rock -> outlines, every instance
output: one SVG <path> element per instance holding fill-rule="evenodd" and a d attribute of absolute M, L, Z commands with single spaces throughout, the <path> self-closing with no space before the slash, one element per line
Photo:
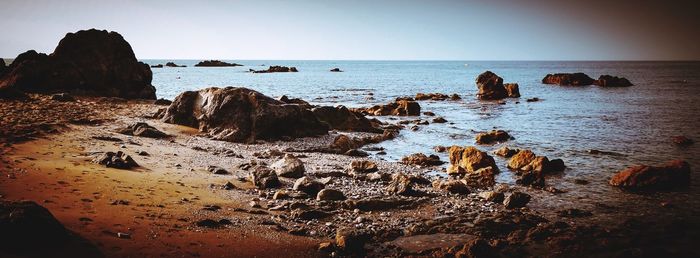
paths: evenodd
<path fill-rule="evenodd" d="M 313 180 L 308 177 L 301 177 L 295 181 L 293 188 L 293 190 L 303 192 L 311 196 L 316 196 L 321 190 L 325 188 L 325 186 L 321 183 L 317 181 Z"/>
<path fill-rule="evenodd" d="M 198 67 L 225 67 L 242 66 L 242 65 L 234 63 L 229 63 L 218 60 L 204 60 L 206 61 L 201 61 L 193 66 Z"/>
<path fill-rule="evenodd" d="M 364 231 L 364 230 L 352 228 L 343 228 L 336 230 L 335 238 L 336 242 L 336 246 L 340 249 L 350 253 L 360 253 L 364 252 L 364 247 L 366 243 L 370 239 L 369 234 Z"/>
<path fill-rule="evenodd" d="M 329 253 L 333 251 L 335 249 L 335 245 L 331 242 L 323 242 L 319 244 L 318 249 L 321 252 Z"/>
<path fill-rule="evenodd" d="M 6 64 L 4 60 L 5 59 L 0 58 L 0 78 L 2 78 L 2 76 L 6 73 L 7 69 L 8 69 Z"/>
<path fill-rule="evenodd" d="M 129 43 L 118 33 L 90 29 L 67 34 L 60 42 L 52 54 L 48 55 L 31 50 L 19 55 L 8 68 L 7 72 L 0 81 L 0 90 L 13 90 L 38 93 L 67 92 L 77 95 L 92 95 L 110 97 L 118 97 L 128 99 L 156 99 L 155 88 L 151 83 L 152 75 L 150 68 L 145 64 L 137 60 Z"/>
<path fill-rule="evenodd" d="M 373 172 L 378 171 L 378 168 L 375 162 L 367 160 L 355 160 L 350 163 L 350 167 L 351 171 L 361 173 L 369 173 Z"/>
<path fill-rule="evenodd" d="M 187 67 L 184 65 L 178 65 L 173 62 L 167 62 L 165 65 L 165 66 L 170 67 Z"/>
<path fill-rule="evenodd" d="M 450 97 L 450 99 L 454 101 L 459 100 L 463 99 L 459 96 L 461 95 L 456 94 L 452 94 Z"/>
<path fill-rule="evenodd" d="M 421 180 L 418 178 L 413 176 L 409 176 L 403 173 L 399 173 L 394 175 L 392 180 L 389 185 L 386 189 L 389 194 L 392 194 L 406 196 L 421 196 L 426 193 L 412 189 L 415 182 Z"/>
<path fill-rule="evenodd" d="M 511 158 L 508 162 L 507 167 L 511 169 L 518 170 L 530 164 L 536 157 L 536 156 L 532 151 L 528 150 L 521 150 L 513 156 Z"/>
<path fill-rule="evenodd" d="M 323 189 L 318 192 L 316 199 L 320 201 L 336 201 L 345 200 L 346 198 L 344 194 L 340 191 L 332 189 Z"/>
<path fill-rule="evenodd" d="M 292 211 L 291 216 L 292 218 L 302 220 L 309 220 L 320 219 L 332 216 L 334 214 L 320 210 L 314 209 L 297 209 Z"/>
<path fill-rule="evenodd" d="M 485 200 L 490 202 L 501 203 L 503 202 L 505 198 L 503 193 L 502 192 L 490 191 L 487 191 L 479 193 L 479 197 L 483 198 Z"/>
<path fill-rule="evenodd" d="M 329 71 L 331 72 L 344 72 L 338 68 L 334 68 Z"/>
<path fill-rule="evenodd" d="M 397 99 L 396 101 L 385 105 L 376 105 L 372 107 L 368 108 L 359 108 L 354 110 L 362 113 L 377 116 L 385 116 L 389 115 L 400 116 L 419 116 L 421 108 L 417 102 L 411 100 L 405 99 Z"/>
<path fill-rule="evenodd" d="M 115 153 L 113 152 L 107 152 L 102 154 L 94 159 L 93 162 L 98 164 L 103 165 L 109 168 L 126 169 L 130 169 L 136 167 L 140 167 L 130 156 L 125 153 L 119 151 Z"/>
<path fill-rule="evenodd" d="M 532 98 L 530 98 L 526 99 L 526 102 L 536 102 L 540 101 L 540 99 L 536 97 Z"/>
<path fill-rule="evenodd" d="M 366 152 L 361 150 L 356 149 L 353 149 L 349 150 L 342 154 L 353 157 L 365 157 L 369 156 L 369 153 Z"/>
<path fill-rule="evenodd" d="M 374 126 L 374 124 L 361 113 L 352 111 L 343 106 L 332 107 L 330 106 L 315 107 L 311 110 L 316 117 L 321 121 L 327 123 L 331 129 L 347 131 L 381 133 L 383 130 Z"/>
<path fill-rule="evenodd" d="M 438 156 L 437 155 L 433 155 L 427 156 L 425 154 L 421 153 L 416 153 L 409 155 L 402 158 L 401 163 L 408 165 L 427 166 L 435 166 L 444 164 L 444 162 L 440 160 Z"/>
<path fill-rule="evenodd" d="M 266 70 L 255 70 L 251 72 L 256 73 L 267 73 L 286 72 L 298 72 L 298 71 L 295 67 L 275 66 L 268 66 L 270 67 Z"/>
<path fill-rule="evenodd" d="M 521 96 L 519 90 L 519 85 L 516 83 L 505 83 L 504 85 L 504 89 L 505 87 L 507 93 L 507 97 L 512 98 L 518 98 Z"/>
<path fill-rule="evenodd" d="M 326 134 L 328 130 L 328 126 L 317 119 L 311 111 L 299 105 L 290 105 L 273 99 L 253 90 L 233 87 L 219 88 L 213 87 L 197 91 L 187 91 L 180 94 L 168 108 L 163 119 L 164 122 L 198 128 L 202 132 L 206 132 L 214 139 L 235 142 L 246 142 L 250 143 L 256 140 L 277 140 L 285 138 L 292 138 L 314 136 Z"/>
<path fill-rule="evenodd" d="M 693 144 L 694 142 L 693 140 L 688 138 L 685 136 L 673 136 L 672 139 L 673 143 L 680 146 L 688 146 Z"/>
<path fill-rule="evenodd" d="M 149 67 L 154 68 L 161 68 L 165 67 L 161 64 L 156 64 L 158 65 L 152 65 Z"/>
<path fill-rule="evenodd" d="M 412 200 L 404 199 L 375 199 L 347 200 L 342 204 L 343 208 L 352 210 L 357 209 L 363 211 L 375 211 L 392 209 L 399 208 L 406 206 L 410 206 L 416 203 Z"/>
<path fill-rule="evenodd" d="M 633 86 L 633 85 L 630 81 L 623 77 L 619 77 L 608 75 L 601 75 L 598 80 L 597 80 L 593 83 L 598 86 L 607 87 L 622 87 Z"/>
<path fill-rule="evenodd" d="M 172 105 L 172 101 L 162 98 L 158 99 L 153 102 L 154 105 L 169 106 L 171 103 Z"/>
<path fill-rule="evenodd" d="M 515 149 L 511 149 L 506 146 L 504 146 L 493 152 L 495 155 L 503 157 L 511 157 L 517 153 L 519 151 Z"/>
<path fill-rule="evenodd" d="M 170 136 L 151 126 L 146 123 L 141 122 L 137 122 L 128 126 L 124 128 L 118 129 L 117 132 L 121 134 L 137 136 L 151 138 L 164 138 Z"/>
<path fill-rule="evenodd" d="M 680 160 L 673 160 L 662 166 L 649 166 L 643 165 L 630 167 L 617 173 L 610 179 L 609 184 L 615 186 L 628 190 L 637 191 L 635 190 L 643 191 L 670 190 L 688 187 L 690 183 L 690 166 L 686 161 Z"/>
<path fill-rule="evenodd" d="M 444 123 L 448 122 L 447 120 L 442 117 L 435 117 L 437 118 L 433 118 L 432 121 L 434 123 Z"/>
<path fill-rule="evenodd" d="M 557 172 L 564 171 L 566 168 L 566 166 L 563 160 L 561 159 L 551 159 L 547 167 L 545 168 L 545 172 Z"/>
<path fill-rule="evenodd" d="M 542 80 L 542 84 L 554 84 L 564 86 L 585 86 L 594 84 L 595 80 L 591 78 L 587 75 L 583 73 L 559 73 L 555 74 L 547 74 Z"/>
<path fill-rule="evenodd" d="M 474 147 L 466 147 L 452 146 L 448 151 L 451 165 L 447 169 L 448 174 L 462 174 L 470 172 L 474 172 L 482 168 L 491 167 L 496 173 L 498 169 L 493 158 L 485 152 L 479 150 Z"/>
<path fill-rule="evenodd" d="M 527 194 L 520 192 L 514 192 L 506 198 L 503 202 L 505 208 L 510 209 L 525 207 L 530 200 L 531 200 L 531 196 Z"/>
<path fill-rule="evenodd" d="M 486 71 L 478 76 L 476 79 L 476 82 L 478 89 L 477 97 L 482 100 L 497 100 L 502 99 L 508 96 L 508 94 L 503 84 L 503 79 L 494 73 L 490 71 Z"/>
<path fill-rule="evenodd" d="M 450 192 L 450 193 L 461 194 L 469 194 L 470 192 L 466 184 L 459 180 L 437 180 L 432 183 L 432 184 L 435 189 L 438 189 Z"/>
<path fill-rule="evenodd" d="M 208 171 L 211 173 L 219 175 L 225 175 L 230 173 L 226 170 L 220 167 L 216 166 L 208 166 L 207 168 L 207 172 Z"/>
<path fill-rule="evenodd" d="M 539 173 L 543 173 L 547 171 L 548 172 L 550 162 L 548 158 L 543 156 L 536 156 L 529 164 L 524 167 L 523 167 L 519 170 L 526 171 L 533 171 Z"/>
<path fill-rule="evenodd" d="M 444 146 L 436 146 L 433 148 L 435 152 L 441 153 L 446 152 L 448 148 Z"/>
<path fill-rule="evenodd" d="M 285 153 L 277 149 L 268 149 L 262 152 L 257 152 L 253 153 L 253 156 L 259 158 L 264 159 L 268 159 L 274 157 L 281 157 L 285 155 Z"/>
<path fill-rule="evenodd" d="M 299 178 L 304 176 L 305 168 L 303 163 L 301 160 L 290 154 L 285 154 L 283 158 L 277 161 L 270 165 L 270 168 L 274 170 L 279 177 L 295 178 Z"/>
<path fill-rule="evenodd" d="M 487 133 L 479 133 L 476 137 L 476 143 L 481 144 L 490 144 L 496 142 L 501 142 L 508 141 L 511 137 L 508 133 L 502 130 L 493 130 Z"/>
<path fill-rule="evenodd" d="M 479 188 L 487 188 L 493 186 L 495 183 L 495 172 L 493 167 L 489 166 L 487 167 L 481 168 L 473 172 L 467 172 L 464 176 L 464 180 L 468 186 Z"/>
<path fill-rule="evenodd" d="M 274 170 L 264 166 L 256 166 L 251 170 L 250 175 L 250 181 L 259 189 L 263 189 L 272 188 L 276 187 L 280 185 L 277 175 Z"/>
<path fill-rule="evenodd" d="M 426 100 L 443 101 L 451 98 L 450 97 L 450 96 L 440 93 L 428 93 L 430 94 L 422 93 L 417 93 L 415 97 L 415 100 L 419 101 L 422 100 Z"/>
<path fill-rule="evenodd" d="M 536 187 L 537 188 L 543 188 L 545 184 L 545 180 L 544 175 L 541 171 L 533 170 L 527 170 L 519 173 L 520 177 L 516 181 L 517 184 Z"/>
<path fill-rule="evenodd" d="M 58 93 L 60 94 L 55 94 L 51 96 L 51 100 L 62 102 L 73 102 L 77 100 L 72 96 L 70 94 L 64 93 Z"/>
<path fill-rule="evenodd" d="M 204 219 L 199 221 L 198 221 L 194 224 L 199 227 L 214 228 L 219 228 L 225 225 L 233 224 L 230 221 L 226 219 L 222 219 L 217 221 L 212 219 Z"/>
<path fill-rule="evenodd" d="M 224 184 L 223 189 L 226 190 L 230 190 L 237 189 L 237 187 L 232 183 L 230 182 L 226 182 L 228 183 Z"/>

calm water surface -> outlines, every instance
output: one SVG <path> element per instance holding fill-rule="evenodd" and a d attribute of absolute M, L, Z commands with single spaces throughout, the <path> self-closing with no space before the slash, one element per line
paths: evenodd
<path fill-rule="evenodd" d="M 374 157 L 389 160 L 397 160 L 405 155 L 417 152 L 432 154 L 434 145 L 473 145 L 476 133 L 497 128 L 507 131 L 517 139 L 502 144 L 477 147 L 490 152 L 504 145 L 533 150 L 536 154 L 564 160 L 568 167 L 564 174 L 547 178 L 547 183 L 569 192 L 558 195 L 544 193 L 533 201 L 533 205 L 547 208 L 572 207 L 596 209 L 602 204 L 617 207 L 615 213 L 649 213 L 678 216 L 692 216 L 700 210 L 700 172 L 700 149 L 697 144 L 684 148 L 673 145 L 669 138 L 674 135 L 684 135 L 700 141 L 700 62 L 484 62 L 446 61 L 319 61 L 229 60 L 246 66 L 240 67 L 214 68 L 192 67 L 197 60 L 173 60 L 178 64 L 185 64 L 187 68 L 153 68 L 153 83 L 157 88 L 157 96 L 171 99 L 181 92 L 212 86 L 244 86 L 274 97 L 285 95 L 302 98 L 314 104 L 358 107 L 389 102 L 398 96 L 413 96 L 419 92 L 459 93 L 463 101 L 420 102 L 423 111 L 431 111 L 446 118 L 450 123 L 424 126 L 418 131 L 403 130 L 399 138 L 379 144 L 386 149 L 387 155 Z M 685 159 L 691 164 L 693 183 L 688 191 L 639 195 L 626 193 L 607 185 L 608 178 L 617 171 L 636 164 L 659 164 L 672 159 Z M 540 84 L 546 74 L 556 72 L 583 72 L 595 78 L 604 73 L 628 78 L 635 86 L 623 88 L 579 87 L 565 87 Z M 521 99 L 507 99 L 505 104 L 476 100 L 475 77 L 486 70 L 494 71 L 506 81 L 520 84 Z M 300 73 L 251 74 L 247 69 L 266 69 L 268 65 L 296 66 Z M 502 171 L 497 181 L 511 183 L 515 180 L 505 166 L 507 160 L 495 157 Z M 621 155 L 595 155 L 587 153 L 591 149 L 615 152 Z M 590 180 L 589 185 L 575 185 L 574 179 Z M 528 103 L 523 100 L 537 96 L 543 101 Z M 164 63 L 171 60 L 143 60 L 150 64 Z M 343 73 L 332 73 L 327 70 L 336 67 L 343 69 Z M 661 202 L 671 202 L 671 207 L 661 208 Z M 441 154 L 443 161 L 448 156 Z"/>

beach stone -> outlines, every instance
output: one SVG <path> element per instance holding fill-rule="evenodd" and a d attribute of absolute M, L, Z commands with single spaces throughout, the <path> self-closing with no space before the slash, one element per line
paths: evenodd
<path fill-rule="evenodd" d="M 554 74 L 547 74 L 542 80 L 542 84 L 554 84 L 564 86 L 585 86 L 594 84 L 595 80 L 583 73 L 558 73 Z"/>
<path fill-rule="evenodd" d="M 367 160 L 354 160 L 350 163 L 350 167 L 351 171 L 361 173 L 369 173 L 378 171 L 378 168 L 375 162 Z"/>
<path fill-rule="evenodd" d="M 519 85 L 516 83 L 505 83 L 504 85 L 504 89 L 505 87 L 507 93 L 507 97 L 512 98 L 518 98 L 521 96 L 519 90 Z"/>
<path fill-rule="evenodd" d="M 291 217 L 295 219 L 304 220 L 308 220 L 321 219 L 332 216 L 333 214 L 325 211 L 314 209 L 294 209 L 291 213 Z"/>
<path fill-rule="evenodd" d="M 428 100 L 443 101 L 451 98 L 450 97 L 450 96 L 445 94 L 439 93 L 417 93 L 414 99 L 418 101 L 421 100 Z"/>
<path fill-rule="evenodd" d="M 486 71 L 478 76 L 476 79 L 476 83 L 478 90 L 477 97 L 482 100 L 497 100 L 502 99 L 508 96 L 507 92 L 503 84 L 503 79 L 494 73 L 490 71 Z"/>
<path fill-rule="evenodd" d="M 357 209 L 361 211 L 376 211 L 393 209 L 411 206 L 416 203 L 413 201 L 408 199 L 390 198 L 369 198 L 367 199 L 351 200 L 347 200 L 343 202 L 342 207 L 350 210 Z"/>
<path fill-rule="evenodd" d="M 630 167 L 617 173 L 610 179 L 609 184 L 615 186 L 628 190 L 641 190 L 646 191 L 669 190 L 684 188 L 690 184 L 690 167 L 689 163 L 683 160 L 673 160 L 662 166 L 651 166 L 643 165 Z"/>
<path fill-rule="evenodd" d="M 408 165 L 427 166 L 435 166 L 444 164 L 444 162 L 440 160 L 438 156 L 437 155 L 433 155 L 427 156 L 425 154 L 421 153 L 416 153 L 406 156 L 401 159 L 401 163 Z"/>
<path fill-rule="evenodd" d="M 498 170 L 496 165 L 494 159 L 485 152 L 479 150 L 471 146 L 467 147 L 453 146 L 448 151 L 451 165 L 447 169 L 448 174 L 462 174 L 470 172 L 474 172 L 481 168 L 490 167 L 496 172 Z"/>
<path fill-rule="evenodd" d="M 485 200 L 490 202 L 501 203 L 504 201 L 505 197 L 505 196 L 502 192 L 492 191 L 486 191 L 479 193 L 479 197 L 483 198 Z"/>
<path fill-rule="evenodd" d="M 389 115 L 398 116 L 420 116 L 421 109 L 420 104 L 410 99 L 398 99 L 391 103 L 384 105 L 376 105 L 372 107 L 368 108 L 359 108 L 354 110 L 362 113 L 377 116 L 385 116 Z"/>
<path fill-rule="evenodd" d="M 433 187 L 436 189 L 443 190 L 451 193 L 458 194 L 469 194 L 470 192 L 466 184 L 459 180 L 449 179 L 451 180 L 437 180 L 432 183 Z"/>
<path fill-rule="evenodd" d="M 151 84 L 152 74 L 148 65 L 138 61 L 129 43 L 119 33 L 102 30 L 89 29 L 67 34 L 59 43 L 52 54 L 48 55 L 31 50 L 18 55 L 9 67 L 7 72 L 0 81 L 0 90 L 13 90 L 25 92 L 50 93 L 59 91 L 79 95 L 90 95 L 112 97 L 118 97 L 128 99 L 156 99 L 156 88 Z"/>
<path fill-rule="evenodd" d="M 510 209 L 525 207 L 530 200 L 531 200 L 531 196 L 527 194 L 520 192 L 512 192 L 503 202 L 505 208 Z"/>
<path fill-rule="evenodd" d="M 98 164 L 103 165 L 109 168 L 126 169 L 130 169 L 136 167 L 140 167 L 130 156 L 125 153 L 119 151 L 115 153 L 113 152 L 107 152 L 100 155 L 93 160 L 93 162 Z"/>
<path fill-rule="evenodd" d="M 311 196 L 316 196 L 321 190 L 325 188 L 324 184 L 304 176 L 296 180 L 293 186 L 293 190 L 303 192 Z"/>
<path fill-rule="evenodd" d="M 473 172 L 468 172 L 464 174 L 464 180 L 468 186 L 479 188 L 487 188 L 493 186 L 495 183 L 495 173 L 494 168 L 490 166 L 481 168 Z"/>
<path fill-rule="evenodd" d="M 426 179 L 414 176 L 410 176 L 403 173 L 400 173 L 393 175 L 392 180 L 386 188 L 387 192 L 391 194 L 397 195 L 408 196 L 421 196 L 426 194 L 424 192 L 413 189 L 414 184 L 418 183 L 425 184 L 431 184 Z"/>
<path fill-rule="evenodd" d="M 495 155 L 503 157 L 511 157 L 517 153 L 519 151 L 515 149 L 511 149 L 506 146 L 504 146 L 495 151 L 494 152 Z"/>
<path fill-rule="evenodd" d="M 128 126 L 124 128 L 118 129 L 117 132 L 121 134 L 137 136 L 151 138 L 161 138 L 170 137 L 167 134 L 146 123 L 142 122 L 138 122 Z"/>
<path fill-rule="evenodd" d="M 345 200 L 346 198 L 344 194 L 340 191 L 332 189 L 323 189 L 318 192 L 317 196 L 317 200 L 322 201 L 336 201 Z"/>
<path fill-rule="evenodd" d="M 601 75 L 594 83 L 595 85 L 605 87 L 624 87 L 633 86 L 633 84 L 627 79 L 623 77 L 619 77 L 608 75 Z"/>
<path fill-rule="evenodd" d="M 229 63 L 218 60 L 203 60 L 205 61 L 201 61 L 194 65 L 196 67 L 225 67 L 242 66 L 242 65 L 234 63 Z"/>
<path fill-rule="evenodd" d="M 285 154 L 283 158 L 277 161 L 270 165 L 270 168 L 274 170 L 279 177 L 295 178 L 299 178 L 304 176 L 305 168 L 304 163 L 293 155 L 291 154 Z"/>
<path fill-rule="evenodd" d="M 530 150 L 521 150 L 511 157 L 507 164 L 508 168 L 516 170 L 520 170 L 524 167 L 530 164 L 536 157 L 536 155 Z"/>
<path fill-rule="evenodd" d="M 250 172 L 250 181 L 259 189 L 264 189 L 276 187 L 280 185 L 279 180 L 275 171 L 267 167 L 263 166 L 254 166 Z"/>
<path fill-rule="evenodd" d="M 481 144 L 490 144 L 496 142 L 501 142 L 508 141 L 511 137 L 506 131 L 500 130 L 492 130 L 492 131 L 485 133 L 479 133 L 476 137 L 476 143 Z"/>
<path fill-rule="evenodd" d="M 230 173 L 226 170 L 220 167 L 216 166 L 208 166 L 207 169 L 207 171 L 214 174 L 221 175 L 229 174 Z"/>
<path fill-rule="evenodd" d="M 359 112 L 352 111 L 344 106 L 330 107 L 332 106 L 322 106 L 311 109 L 313 113 L 319 120 L 328 124 L 331 129 L 347 131 L 381 133 L 383 130 L 374 126 L 372 122 Z"/>
<path fill-rule="evenodd" d="M 275 140 L 322 135 L 328 133 L 328 125 L 318 120 L 311 111 L 299 105 L 286 104 L 250 89 L 233 87 L 220 88 L 212 87 L 196 91 L 187 91 L 178 95 L 166 111 L 163 121 L 167 123 L 177 124 L 197 128 L 217 140 L 251 143 L 257 140 Z"/>
<path fill-rule="evenodd" d="M 341 250 L 351 253 L 363 253 L 365 244 L 370 240 L 369 234 L 365 231 L 361 229 L 347 228 L 341 228 L 336 230 L 336 234 L 335 238 L 336 242 L 336 246 Z"/>

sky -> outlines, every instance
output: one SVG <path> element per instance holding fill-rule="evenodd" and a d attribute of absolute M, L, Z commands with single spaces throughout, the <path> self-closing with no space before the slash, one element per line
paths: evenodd
<path fill-rule="evenodd" d="M 573 1 L 569 0 L 384 0 L 326 0 L 202 1 L 154 0 L 150 1 L 58 0 L 0 0 L 0 57 L 11 58 L 29 49 L 50 53 L 65 34 L 83 29 L 96 28 L 119 32 L 130 43 L 139 59 L 242 59 L 305 60 L 700 60 L 700 1 L 696 0 L 606 0 Z"/>

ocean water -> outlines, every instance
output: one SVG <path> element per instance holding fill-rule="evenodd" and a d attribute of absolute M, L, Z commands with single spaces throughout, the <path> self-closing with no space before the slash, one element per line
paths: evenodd
<path fill-rule="evenodd" d="M 669 137 L 683 135 L 700 142 L 700 62 L 541 62 L 515 61 L 511 62 L 469 61 L 292 61 L 270 60 L 228 60 L 245 66 L 202 68 L 193 66 L 196 60 L 143 60 L 150 64 L 163 64 L 168 61 L 189 66 L 185 68 L 153 68 L 153 81 L 159 97 L 172 99 L 183 91 L 215 86 L 241 86 L 251 88 L 274 97 L 283 95 L 305 99 L 313 104 L 358 107 L 387 103 L 400 96 L 413 96 L 417 93 L 456 93 L 462 96 L 462 101 L 420 101 L 422 111 L 431 111 L 447 119 L 450 123 L 421 126 L 418 131 L 402 130 L 400 138 L 376 145 L 386 149 L 387 155 L 374 155 L 375 158 L 395 161 L 408 154 L 419 152 L 434 154 L 433 147 L 437 145 L 475 145 L 474 136 L 480 132 L 495 129 L 507 130 L 515 139 L 505 143 L 478 147 L 489 152 L 503 146 L 531 149 L 538 155 L 563 159 L 568 167 L 562 174 L 547 178 L 547 184 L 568 191 L 558 195 L 542 193 L 532 205 L 546 208 L 568 206 L 595 210 L 602 206 L 616 208 L 619 214 L 647 213 L 691 216 L 700 209 L 700 148 L 697 144 L 686 147 L 674 146 Z M 689 162 L 693 171 L 691 187 L 687 190 L 650 194 L 627 193 L 606 184 L 612 174 L 627 167 L 638 164 L 661 164 L 673 159 L 683 159 Z M 540 84 L 546 74 L 556 72 L 583 72 L 594 78 L 606 74 L 627 77 L 636 86 L 620 88 L 606 88 L 594 86 L 568 87 Z M 475 77 L 487 70 L 493 71 L 507 82 L 519 83 L 522 98 L 506 99 L 504 103 L 476 100 Z M 247 69 L 266 69 L 268 65 L 296 66 L 299 73 L 252 74 Z M 512 184 L 515 179 L 505 166 L 507 160 L 495 156 L 501 172 L 496 180 Z M 620 155 L 595 155 L 587 152 L 592 149 L 614 152 Z M 574 178 L 591 181 L 586 185 L 573 184 Z M 525 98 L 540 97 L 540 102 L 526 102 Z M 443 174 L 439 167 L 426 173 Z M 341 68 L 342 73 L 328 72 L 333 67 Z M 660 209 L 661 202 L 673 204 Z M 448 160 L 446 154 L 440 154 L 442 160 Z M 402 119 L 389 117 L 384 120 Z"/>

